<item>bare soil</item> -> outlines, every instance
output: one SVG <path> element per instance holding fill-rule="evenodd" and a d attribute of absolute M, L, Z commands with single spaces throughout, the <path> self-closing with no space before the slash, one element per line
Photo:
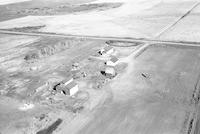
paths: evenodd
<path fill-rule="evenodd" d="M 71 121 L 75 124 L 82 122 L 76 119 L 78 115 L 83 116 L 83 121 L 86 116 L 82 113 L 88 112 L 103 103 L 110 94 L 110 91 L 103 87 L 108 84 L 109 80 L 99 72 L 105 67 L 104 60 L 110 57 L 100 57 L 97 52 L 106 45 L 106 41 L 99 41 L 83 39 L 54 38 L 44 37 L 36 37 L 16 35 L 11 35 L 1 34 L 0 39 L 0 49 L 1 54 L 0 63 L 0 72 L 1 76 L 0 83 L 0 95 L 1 99 L 0 104 L 0 133 L 10 134 L 15 132 L 20 134 L 26 132 L 31 134 L 36 132 L 41 133 L 53 133 L 54 131 L 57 133 L 67 131 L 61 127 L 64 125 L 69 129 L 71 124 L 67 123 Z M 74 98 L 60 94 L 56 94 L 52 90 L 55 85 L 69 77 L 73 77 L 75 81 L 79 85 L 80 91 Z M 121 58 L 125 57 L 134 50 L 135 44 L 134 47 L 126 48 L 121 52 L 119 47 L 115 47 L 116 53 L 112 53 L 115 55 L 120 55 Z M 33 104 L 33 108 L 23 111 L 19 108 L 26 104 Z M 56 128 L 50 126 L 59 118 L 63 120 L 61 124 L 55 127 Z M 119 70 L 122 72 L 127 66 L 120 66 Z M 79 66 L 74 70 L 73 66 L 75 64 Z M 126 45 L 126 43 L 121 43 L 121 45 Z M 8 106 L 4 105 L 7 101 Z M 95 58 L 90 58 L 96 55 Z"/>
<path fill-rule="evenodd" d="M 199 57 L 200 48 L 191 48 L 189 47 L 181 48 L 161 46 L 152 46 L 136 58 L 132 57 L 130 60 L 127 71 L 116 78 L 110 85 L 113 97 L 99 108 L 94 114 L 94 118 L 78 133 L 85 134 L 119 134 L 123 133 L 128 134 L 134 133 L 149 134 L 157 134 L 172 133 L 181 134 L 183 133 L 188 134 L 194 129 L 195 113 L 196 106 L 193 100 L 193 93 L 195 89 L 194 87 L 198 79 L 200 66 Z M 148 77 L 143 77 L 141 73 L 145 73 Z"/>

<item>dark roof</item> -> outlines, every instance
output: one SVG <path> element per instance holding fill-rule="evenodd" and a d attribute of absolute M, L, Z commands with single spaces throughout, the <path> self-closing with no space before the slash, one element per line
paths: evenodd
<path fill-rule="evenodd" d="M 118 58 L 113 56 L 110 60 L 111 61 L 114 63 L 118 61 Z"/>

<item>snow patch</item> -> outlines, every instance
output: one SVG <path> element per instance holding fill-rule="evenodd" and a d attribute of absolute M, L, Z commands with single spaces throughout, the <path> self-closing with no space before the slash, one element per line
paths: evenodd
<path fill-rule="evenodd" d="M 30 110 L 30 109 L 34 108 L 34 104 L 28 103 L 26 103 L 19 107 L 19 110 L 24 111 Z"/>

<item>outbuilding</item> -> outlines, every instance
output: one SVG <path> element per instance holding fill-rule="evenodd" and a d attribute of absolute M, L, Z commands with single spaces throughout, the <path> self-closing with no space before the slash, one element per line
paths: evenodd
<path fill-rule="evenodd" d="M 73 82 L 73 78 L 72 77 L 68 77 L 68 78 L 62 81 L 62 82 L 65 86 L 72 82 Z"/>
<path fill-rule="evenodd" d="M 78 84 L 73 81 L 71 82 L 64 87 L 62 91 L 63 94 L 73 96 L 79 91 Z"/>
<path fill-rule="evenodd" d="M 73 78 L 71 77 L 70 77 L 66 79 L 56 85 L 55 85 L 53 89 L 54 89 L 54 91 L 65 94 L 66 95 L 73 96 L 79 91 L 78 84 L 74 82 Z"/>
<path fill-rule="evenodd" d="M 112 78 L 116 76 L 116 72 L 114 68 L 109 66 L 105 68 L 104 74 L 106 77 L 111 79 Z"/>
<path fill-rule="evenodd" d="M 103 55 L 104 54 L 110 55 L 111 54 L 114 52 L 114 48 L 110 46 L 107 46 L 103 48 L 99 51 L 99 54 Z"/>
<path fill-rule="evenodd" d="M 119 60 L 117 57 L 113 56 L 112 58 L 111 56 L 111 59 L 105 62 L 107 63 L 104 63 L 108 66 L 116 66 L 117 64 L 118 59 Z"/>

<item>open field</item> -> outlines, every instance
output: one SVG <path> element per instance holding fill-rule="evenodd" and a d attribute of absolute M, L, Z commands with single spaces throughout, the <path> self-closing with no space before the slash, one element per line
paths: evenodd
<path fill-rule="evenodd" d="M 192 48 L 181 48 L 161 46 L 152 46 L 136 58 L 131 56 L 130 59 L 127 71 L 123 74 L 119 75 L 110 85 L 113 94 L 113 98 L 96 110 L 92 121 L 81 130 L 80 129 L 80 134 L 119 134 L 123 133 L 128 134 L 134 133 L 139 134 L 177 134 L 190 133 L 190 129 L 188 126 L 192 119 L 195 106 L 193 103 L 192 95 L 194 91 L 194 87 L 199 78 L 199 68 L 200 70 L 199 53 L 200 49 Z M 143 77 L 141 73 L 146 74 L 147 78 Z"/>
<path fill-rule="evenodd" d="M 34 37 L 22 35 L 11 35 L 1 34 L 0 43 L 1 41 L 1 80 L 0 123 L 1 133 L 10 134 L 14 133 L 21 134 L 25 132 L 29 134 L 47 134 L 52 133 L 61 134 L 68 132 L 75 134 L 102 134 L 123 133 L 128 134 L 134 132 L 140 134 L 163 134 L 167 133 L 180 134 L 189 134 L 198 133 L 199 119 L 198 121 L 199 83 L 200 57 L 199 53 L 200 49 L 197 44 L 197 46 L 157 44 L 153 45 L 148 44 L 125 42 L 82 39 L 71 39 L 59 37 Z M 111 54 L 120 58 L 120 62 L 116 69 L 118 73 L 116 77 L 110 80 L 105 78 L 100 72 L 104 67 L 104 61 L 110 57 L 104 56 L 100 56 L 97 52 L 107 44 L 114 46 L 115 52 Z M 79 85 L 80 89 L 80 94 L 76 98 L 72 98 L 57 94 L 52 94 L 51 91 L 55 84 L 71 75 Z M 77 62 L 80 67 L 77 71 L 72 71 L 72 65 Z M 4 105 L 6 101 L 9 106 Z M 27 103 L 32 105 L 26 106 Z"/>
<path fill-rule="evenodd" d="M 32 15 L 39 16 L 45 15 L 43 16 L 52 15 L 63 15 L 73 13 L 86 12 L 93 11 L 97 11 L 101 10 L 101 11 L 110 9 L 111 8 L 116 8 L 120 6 L 122 4 L 120 3 L 109 3 L 91 4 L 93 3 L 89 4 L 87 3 L 93 0 L 78 0 L 74 1 L 70 0 L 65 1 L 63 0 L 54 1 L 48 0 L 31 0 L 33 1 L 28 1 L 17 3 L 10 4 L 5 6 L 0 4 L 0 21 L 3 21 L 11 19 L 23 17 Z"/>
<path fill-rule="evenodd" d="M 200 0 L 194 0 L 100 0 L 0 0 L 0 115 L 0 134 L 134 134 L 200 134 L 200 35 L 199 22 Z"/>
<path fill-rule="evenodd" d="M 84 6 L 88 5 L 87 9 L 90 9 L 90 6 L 95 8 L 86 12 L 82 9 L 80 12 L 76 12 L 76 6 L 70 9 L 71 11 L 65 13 L 61 13 L 62 15 L 56 14 L 57 11 L 50 11 L 54 13 L 42 13 L 38 16 L 40 11 L 36 11 L 36 13 L 28 13 L 26 17 L 4 21 L 0 23 L 0 28 L 5 29 L 29 27 L 38 26 L 45 26 L 37 31 L 45 32 L 62 33 L 66 34 L 83 35 L 106 36 L 145 38 L 153 38 L 164 29 L 173 23 L 182 16 L 195 5 L 198 1 L 168 1 L 154 0 L 150 2 L 146 0 L 138 1 L 122 0 L 115 2 L 107 2 L 98 0 L 100 1 L 89 2 Z M 98 4 L 100 7 L 102 3 L 104 6 L 102 7 L 107 7 L 104 11 L 104 9 L 97 10 L 99 9 Z M 11 9 L 15 9 L 13 8 L 17 5 L 11 5 Z M 42 10 L 43 11 L 50 10 L 49 8 Z M 40 6 L 39 9 L 36 8 L 35 10 L 40 10 Z M 120 3 L 122 4 L 116 5 L 114 5 Z M 5 16 L 4 14 L 0 16 Z"/>
<path fill-rule="evenodd" d="M 160 39 L 171 40 L 177 40 L 194 41 L 200 41 L 200 33 L 199 28 L 200 24 L 198 23 L 200 20 L 199 16 L 200 12 L 200 5 L 198 5 L 191 13 L 181 20 L 178 24 L 171 28 L 165 33 L 161 36 L 160 35 Z"/>

